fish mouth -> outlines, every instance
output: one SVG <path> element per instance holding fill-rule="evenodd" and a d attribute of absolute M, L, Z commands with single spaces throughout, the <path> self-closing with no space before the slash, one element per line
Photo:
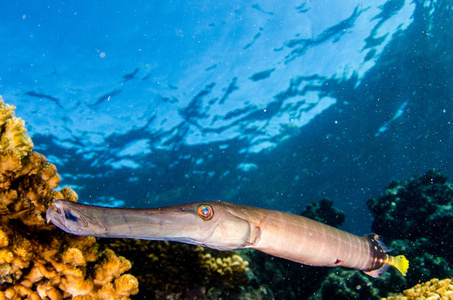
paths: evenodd
<path fill-rule="evenodd" d="M 59 217 L 58 216 L 62 215 L 63 208 L 60 200 L 56 199 L 48 209 L 47 208 L 46 215 L 46 220 L 47 224 L 48 224 Z"/>
<path fill-rule="evenodd" d="M 51 207 L 48 208 L 46 212 L 46 221 L 47 223 L 51 223 L 61 229 L 67 232 L 69 231 L 66 214 L 68 214 L 64 207 L 64 202 L 67 200 L 55 199 Z"/>

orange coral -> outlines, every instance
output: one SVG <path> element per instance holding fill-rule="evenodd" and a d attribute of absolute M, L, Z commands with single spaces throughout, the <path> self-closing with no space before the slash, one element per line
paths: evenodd
<path fill-rule="evenodd" d="M 117 278 L 118 276 L 131 268 L 131 263 L 122 256 L 117 257 L 113 251 L 109 249 L 105 249 L 104 254 L 105 258 L 97 267 L 93 275 L 94 279 L 93 282 L 97 285 L 102 286 L 113 280 L 111 279 Z"/>
<path fill-rule="evenodd" d="M 0 299 L 45 299 L 58 300 L 62 299 L 97 300 L 127 300 L 129 295 L 138 293 L 137 279 L 131 274 L 122 274 L 131 268 L 130 261 L 108 249 L 99 254 L 97 240 L 91 237 L 76 237 L 57 230 L 53 225 L 46 224 L 44 216 L 54 198 L 77 201 L 77 194 L 68 187 L 54 192 L 60 181 L 55 166 L 49 163 L 43 155 L 32 151 L 33 143 L 25 132 L 24 121 L 14 117 L 14 106 L 5 104 L 0 96 Z"/>
<path fill-rule="evenodd" d="M 85 258 L 81 250 L 77 248 L 69 248 L 62 254 L 62 259 L 65 264 L 69 264 L 76 267 L 79 266 L 86 266 L 87 263 Z"/>

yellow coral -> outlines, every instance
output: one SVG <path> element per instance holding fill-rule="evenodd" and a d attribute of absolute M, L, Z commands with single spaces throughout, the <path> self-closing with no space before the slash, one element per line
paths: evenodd
<path fill-rule="evenodd" d="M 7 149 L 5 150 L 1 150 L 2 156 L 1 154 L 0 161 L 0 171 L 3 175 L 3 173 L 12 172 L 21 168 L 21 157 L 18 151 L 15 151 L 11 149 Z"/>
<path fill-rule="evenodd" d="M 60 181 L 60 177 L 57 173 L 57 171 L 56 167 L 52 164 L 45 162 L 41 168 L 38 173 L 39 176 L 46 181 L 50 189 L 53 189 L 57 187 Z"/>
<path fill-rule="evenodd" d="M 131 264 L 128 260 L 121 256 L 117 257 L 113 251 L 109 249 L 105 249 L 104 254 L 105 258 L 97 267 L 94 273 L 94 284 L 102 286 L 105 284 L 112 281 L 112 279 L 116 279 L 118 277 L 123 273 L 131 268 Z"/>
<path fill-rule="evenodd" d="M 15 107 L 12 105 L 11 105 L 4 103 L 2 98 L 0 95 L 0 126 L 3 126 L 6 122 L 7 120 L 12 118 L 14 115 Z"/>
<path fill-rule="evenodd" d="M 0 249 L 0 264 L 10 263 L 13 262 L 14 256 L 12 252 L 6 249 Z M 8 266 L 9 269 L 12 267 Z"/>
<path fill-rule="evenodd" d="M 77 248 L 69 248 L 63 253 L 62 258 L 64 263 L 73 265 L 74 266 L 85 266 L 86 264 L 87 263 L 81 250 Z"/>
<path fill-rule="evenodd" d="M 0 129 L 1 133 L 0 144 L 0 149 L 3 150 L 14 149 L 18 151 L 22 157 L 27 155 L 33 148 L 33 143 L 30 137 L 26 134 L 25 123 L 22 119 L 14 117 L 15 107 L 11 105 L 5 104 L 0 95 Z"/>
<path fill-rule="evenodd" d="M 453 299 L 453 288 L 452 279 L 448 279 L 440 280 L 435 278 L 424 283 L 416 285 L 410 289 L 404 290 L 402 294 L 391 295 L 386 298 L 381 298 L 384 300 L 424 300 L 422 299 L 430 300 L 434 299 L 451 300 Z"/>
<path fill-rule="evenodd" d="M 9 245 L 9 240 L 6 232 L 4 231 L 0 228 L 0 248 L 1 248 L 5 247 Z"/>
<path fill-rule="evenodd" d="M 125 300 L 138 291 L 136 280 L 131 274 L 122 274 L 130 268 L 130 262 L 123 257 L 119 257 L 111 250 L 100 254 L 98 250 L 99 246 L 94 237 L 78 237 L 65 233 L 46 223 L 43 216 L 55 198 L 77 201 L 77 194 L 68 187 L 58 191 L 54 191 L 60 180 L 55 166 L 49 163 L 43 155 L 32 151 L 33 143 L 25 132 L 24 121 L 14 117 L 14 106 L 5 104 L 0 96 L 0 286 L 0 299 L 63 300 L 61 299 L 96 300 L 112 299 Z M 112 286 L 108 298 L 103 298 L 102 290 L 106 286 Z"/>
<path fill-rule="evenodd" d="M 124 299 L 129 295 L 133 295 L 138 293 L 138 283 L 137 279 L 133 276 L 129 274 L 125 274 L 115 280 L 114 284 L 110 283 L 105 284 L 99 292 L 99 295 L 102 300 L 120 300 Z"/>
<path fill-rule="evenodd" d="M 118 295 L 125 296 L 131 294 L 133 295 L 138 293 L 138 282 L 137 278 L 129 274 L 125 274 L 115 280 L 114 285 L 114 287 Z"/>
<path fill-rule="evenodd" d="M 248 261 L 244 260 L 240 255 L 234 254 L 230 256 L 224 257 L 214 257 L 209 253 L 201 253 L 200 256 L 202 260 L 202 267 L 207 268 L 211 272 L 215 272 L 221 275 L 233 276 L 236 273 L 245 273 L 249 271 L 248 265 Z"/>
<path fill-rule="evenodd" d="M 75 202 L 77 202 L 78 195 L 77 197 L 77 195 L 74 191 L 67 187 L 66 187 L 59 191 L 52 191 L 52 198 L 57 199 L 63 199 Z"/>
<path fill-rule="evenodd" d="M 63 298 L 59 291 L 49 282 L 46 282 L 46 283 L 38 285 L 37 288 L 38 295 L 43 299 L 50 298 L 48 299 L 55 300 L 62 300 Z"/>
<path fill-rule="evenodd" d="M 223 285 L 232 287 L 238 284 L 245 284 L 251 275 L 251 271 L 248 266 L 249 262 L 245 260 L 239 255 L 233 252 L 214 252 L 202 247 L 197 248 L 201 262 L 201 268 L 205 270 L 208 276 L 214 276 L 219 278 L 217 280 L 221 281 Z M 215 256 L 216 254 L 220 256 Z"/>

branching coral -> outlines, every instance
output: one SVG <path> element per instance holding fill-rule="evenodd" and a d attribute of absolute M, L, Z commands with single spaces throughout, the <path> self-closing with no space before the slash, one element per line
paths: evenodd
<path fill-rule="evenodd" d="M 411 288 L 406 290 L 404 290 L 402 294 L 391 295 L 386 298 L 381 298 L 384 300 L 422 300 L 424 299 L 429 300 L 440 299 L 444 300 L 453 299 L 453 288 L 452 279 L 448 279 L 440 280 L 436 278 L 421 284 L 418 284 Z"/>
<path fill-rule="evenodd" d="M 131 263 L 123 257 L 118 256 L 111 250 L 107 249 L 100 253 L 95 238 L 71 236 L 46 223 L 43 216 L 55 198 L 77 201 L 77 194 L 67 187 L 59 191 L 54 191 L 60 180 L 55 166 L 49 163 L 43 155 L 32 151 L 33 143 L 25 132 L 24 121 L 14 117 L 14 106 L 4 104 L 0 97 L 0 299 L 77 299 L 81 300 L 96 299 L 102 300 L 113 299 L 123 300 L 129 299 L 129 295 L 138 293 L 138 281 L 133 275 L 123 273 L 130 269 Z"/>

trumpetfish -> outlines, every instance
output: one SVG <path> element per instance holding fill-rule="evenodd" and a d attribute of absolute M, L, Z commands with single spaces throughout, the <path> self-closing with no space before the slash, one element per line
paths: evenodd
<path fill-rule="evenodd" d="M 386 253 L 386 249 L 376 235 L 358 236 L 305 217 L 289 213 L 219 201 L 210 201 L 147 209 L 111 208 L 88 205 L 56 199 L 46 213 L 46 219 L 64 231 L 76 235 L 115 238 L 131 238 L 148 240 L 171 241 L 203 246 L 224 251 L 237 249 L 252 248 L 268 254 L 311 266 L 344 267 L 361 270 L 370 276 L 377 277 L 390 266 L 394 267 L 405 277 L 410 262 L 403 255 L 393 256 Z"/>

